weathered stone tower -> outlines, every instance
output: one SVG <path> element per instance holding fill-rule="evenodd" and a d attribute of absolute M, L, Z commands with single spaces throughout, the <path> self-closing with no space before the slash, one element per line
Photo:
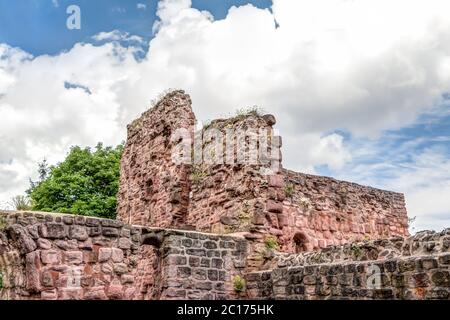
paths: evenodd
<path fill-rule="evenodd" d="M 265 243 L 268 237 L 274 237 L 283 252 L 302 252 L 363 239 L 374 239 L 408 235 L 406 209 L 403 195 L 324 177 L 302 174 L 281 168 L 281 138 L 274 136 L 272 128 L 276 121 L 272 115 L 260 115 L 254 111 L 227 119 L 215 120 L 200 132 L 194 131 L 196 121 L 191 106 L 191 99 L 182 91 L 175 91 L 168 94 L 151 109 L 128 127 L 128 139 L 122 161 L 119 201 L 119 219 L 125 222 L 161 227 L 188 228 L 211 233 L 241 233 L 255 244 L 254 250 Z M 176 164 L 172 158 L 180 138 L 174 131 L 185 129 L 191 149 L 195 150 L 195 136 L 200 141 L 201 157 L 193 151 L 187 156 L 188 163 Z M 246 133 L 240 136 L 228 135 L 229 131 Z M 257 152 L 249 152 L 252 140 L 255 144 Z M 207 155 L 213 155 L 216 161 L 207 161 Z M 255 161 L 238 161 L 243 157 L 247 160 L 253 156 Z"/>
<path fill-rule="evenodd" d="M 187 218 L 187 212 L 189 192 L 188 180 L 189 166 L 174 164 L 171 158 L 173 147 L 176 142 L 171 140 L 176 129 L 184 128 L 191 132 L 194 130 L 195 118 L 191 108 L 191 98 L 179 90 L 168 94 L 152 108 L 128 126 L 128 137 L 122 159 L 120 179 L 120 187 L 118 201 L 118 218 L 127 223 L 161 227 L 173 227 L 183 225 Z"/>

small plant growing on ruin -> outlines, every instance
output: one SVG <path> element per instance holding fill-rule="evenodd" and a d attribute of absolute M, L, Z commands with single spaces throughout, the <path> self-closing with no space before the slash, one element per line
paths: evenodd
<path fill-rule="evenodd" d="M 360 246 L 358 244 L 354 243 L 352 243 L 351 248 L 350 248 L 355 258 L 359 258 L 362 254 L 362 250 Z"/>
<path fill-rule="evenodd" d="M 242 211 L 240 212 L 238 216 L 239 222 L 239 229 L 242 231 L 247 231 L 251 224 L 252 216 L 250 212 L 250 205 L 249 203 L 245 201 L 242 206 Z"/>
<path fill-rule="evenodd" d="M 287 184 L 284 189 L 284 190 L 286 197 L 292 198 L 291 197 L 293 196 L 295 189 L 293 184 Z"/>
<path fill-rule="evenodd" d="M 205 120 L 204 122 L 203 120 L 202 126 L 202 130 L 206 130 L 211 126 L 212 122 L 211 120 Z"/>
<path fill-rule="evenodd" d="M 240 293 L 244 292 L 246 289 L 246 281 L 241 276 L 237 275 L 233 277 L 233 283 L 235 292 Z"/>
<path fill-rule="evenodd" d="M 279 246 L 277 238 L 272 236 L 270 236 L 265 239 L 264 243 L 267 250 L 278 250 L 279 248 Z"/>
<path fill-rule="evenodd" d="M 0 217 L 0 231 L 4 230 L 6 228 L 7 224 L 5 217 L 1 216 Z"/>
<path fill-rule="evenodd" d="M 4 289 L 3 288 L 3 275 L 0 271 L 0 290 Z"/>
<path fill-rule="evenodd" d="M 264 112 L 263 112 L 262 108 L 261 108 L 257 106 L 253 106 L 251 107 L 247 107 L 236 110 L 236 117 L 243 117 L 251 115 L 257 116 L 261 116 Z"/>
<path fill-rule="evenodd" d="M 190 180 L 195 184 L 200 184 L 208 175 L 206 171 L 206 170 L 199 166 L 194 166 L 190 176 Z"/>
<path fill-rule="evenodd" d="M 312 204 L 310 199 L 305 197 L 302 197 L 301 199 L 300 197 L 299 204 L 304 210 L 308 210 L 312 208 Z"/>
<path fill-rule="evenodd" d="M 32 205 L 30 200 L 27 196 L 21 195 L 17 195 L 11 199 L 11 205 L 15 210 L 22 211 L 32 210 Z"/>
<path fill-rule="evenodd" d="M 325 262 L 325 258 L 323 253 L 321 252 L 319 252 L 319 253 L 312 256 L 311 258 L 311 262 L 319 264 L 319 263 L 323 263 Z"/>
<path fill-rule="evenodd" d="M 409 218 L 408 216 L 408 227 L 411 228 L 412 232 L 413 231 L 415 230 L 414 223 L 415 222 L 417 217 L 416 216 Z"/>

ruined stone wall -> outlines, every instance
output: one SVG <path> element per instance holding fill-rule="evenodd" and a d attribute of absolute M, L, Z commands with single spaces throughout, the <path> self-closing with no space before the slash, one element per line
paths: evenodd
<path fill-rule="evenodd" d="M 188 132 L 192 132 L 195 124 L 195 117 L 192 111 L 190 97 L 182 91 L 175 91 L 168 94 L 152 108 L 128 126 L 128 136 L 121 162 L 120 185 L 118 199 L 118 219 L 126 223 L 157 227 L 181 226 L 185 223 L 189 193 L 187 182 L 189 174 L 190 165 L 177 164 L 172 161 L 172 151 L 177 142 L 172 139 L 177 129 L 184 129 Z"/>
<path fill-rule="evenodd" d="M 228 119 L 215 120 L 210 125 L 203 129 L 202 164 L 195 166 L 191 176 L 191 193 L 188 213 L 188 222 L 199 230 L 218 233 L 228 233 L 256 231 L 255 220 L 264 218 L 268 188 L 266 172 L 274 166 L 275 170 L 279 170 L 281 155 L 279 149 L 280 143 L 274 135 L 272 127 L 275 123 L 275 119 L 271 115 L 261 116 L 256 113 L 251 113 L 247 115 L 238 116 Z M 220 139 L 220 149 L 216 141 Z M 262 141 L 266 141 L 266 145 L 262 146 Z M 272 151 L 272 147 L 277 148 Z"/>
<path fill-rule="evenodd" d="M 260 115 L 256 112 L 251 112 L 227 119 L 214 120 L 200 132 L 194 132 L 195 117 L 192 112 L 190 97 L 181 91 L 175 91 L 169 94 L 129 126 L 127 142 L 122 160 L 118 218 L 122 221 L 150 226 L 186 228 L 221 234 L 241 233 L 249 240 L 252 254 L 263 251 L 267 237 L 275 237 L 282 251 L 289 252 L 309 251 L 362 239 L 375 239 L 408 235 L 404 195 L 324 177 L 308 175 L 282 169 L 281 162 L 281 138 L 273 135 L 273 127 L 276 122 L 272 115 Z M 190 139 L 191 152 L 185 158 L 188 163 L 176 164 L 170 154 L 176 154 L 180 136 L 170 137 L 176 130 L 183 128 Z M 256 269 L 260 267 L 261 262 L 252 258 L 247 263 Z M 252 154 L 247 152 L 254 141 L 258 150 Z M 237 136 L 238 132 L 246 132 L 243 141 Z M 262 138 L 268 138 L 267 145 L 262 145 Z M 230 131 L 235 134 L 230 140 L 228 135 Z M 200 140 L 200 153 L 196 150 Z"/>
<path fill-rule="evenodd" d="M 317 251 L 298 255 L 290 254 L 281 254 L 274 257 L 272 263 L 268 263 L 270 270 L 254 272 L 247 275 L 247 285 L 249 297 L 259 299 L 398 299 L 450 299 L 450 228 L 440 233 L 422 232 L 406 239 L 398 238 L 386 240 L 370 241 L 342 246 L 331 247 Z"/>
<path fill-rule="evenodd" d="M 278 206 L 273 206 L 272 210 L 283 216 L 283 233 L 280 240 L 285 252 L 308 251 L 332 245 L 337 245 L 365 239 L 379 239 L 408 235 L 408 224 L 404 195 L 325 177 L 303 174 L 283 169 L 285 198 Z"/>
<path fill-rule="evenodd" d="M 57 299 L 61 300 L 74 299 L 118 299 L 137 300 L 160 299 L 195 299 L 206 298 L 217 299 L 234 297 L 232 282 L 234 276 L 243 274 L 247 252 L 246 241 L 241 238 L 128 225 L 118 221 L 60 214 L 13 212 L 0 212 L 0 270 L 1 278 L 0 299 Z"/>
<path fill-rule="evenodd" d="M 4 222 L 1 234 L 0 254 L 2 258 L 0 270 L 3 276 L 3 287 L 8 289 L 9 298 L 20 299 L 142 299 L 142 292 L 147 292 L 149 287 L 153 286 L 152 279 L 136 267 L 141 264 L 151 264 L 156 256 L 145 254 L 141 249 L 141 229 L 125 225 L 117 221 L 67 215 L 31 213 L 2 212 L 0 216 Z M 15 264 L 10 263 L 12 256 Z"/>
<path fill-rule="evenodd" d="M 233 280 L 236 275 L 243 276 L 245 271 L 246 261 L 248 253 L 248 247 L 246 239 L 227 236 L 223 236 L 199 233 L 177 231 L 164 240 L 164 255 L 162 273 L 162 293 L 159 299 L 185 299 L 189 300 L 206 299 L 212 300 L 219 299 L 236 299 L 237 295 L 234 289 Z"/>

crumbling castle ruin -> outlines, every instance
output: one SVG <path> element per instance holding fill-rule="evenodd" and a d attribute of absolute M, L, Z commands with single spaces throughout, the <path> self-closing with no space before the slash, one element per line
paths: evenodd
<path fill-rule="evenodd" d="M 128 138 L 122 159 L 117 221 L 50 213 L 20 212 L 0 212 L 0 297 L 11 299 L 149 299 L 338 299 L 351 297 L 361 299 L 443 299 L 450 298 L 450 229 L 440 233 L 424 232 L 409 237 L 404 195 L 328 178 L 293 172 L 282 167 L 281 138 L 274 135 L 275 117 L 252 111 L 227 119 L 215 120 L 198 131 L 190 97 L 182 91 L 172 91 L 128 127 Z"/>

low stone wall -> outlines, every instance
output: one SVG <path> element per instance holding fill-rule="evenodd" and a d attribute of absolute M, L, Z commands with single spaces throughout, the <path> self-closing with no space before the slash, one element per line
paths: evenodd
<path fill-rule="evenodd" d="M 434 255 L 442 253 L 450 252 L 450 228 L 440 232 L 422 231 L 412 236 L 404 238 L 400 237 L 377 240 L 370 240 L 359 242 L 354 242 L 339 246 L 330 246 L 317 251 L 294 254 L 277 252 L 272 255 L 263 268 L 268 269 L 325 263 L 332 263 L 354 261 L 370 261 L 391 259 L 400 257 L 417 256 Z"/>
<path fill-rule="evenodd" d="M 232 279 L 234 275 L 241 274 L 244 267 L 247 247 L 244 239 L 230 236 L 218 236 L 191 232 L 127 225 L 118 221 L 71 215 L 17 212 L 0 212 L 0 273 L 1 277 L 0 298 L 5 299 L 155 299 L 199 299 L 203 298 L 218 299 L 234 297 Z"/>
<path fill-rule="evenodd" d="M 450 295 L 450 228 L 439 233 L 421 232 L 412 237 L 362 242 L 325 248 L 316 252 L 297 254 L 270 253 L 268 248 L 261 258 L 267 260 L 263 266 L 269 270 L 256 271 L 252 262 L 256 253 L 251 250 L 252 242 L 236 235 L 217 235 L 188 231 L 134 226 L 111 220 L 59 214 L 23 212 L 0 212 L 0 299 L 9 299 L 190 299 L 415 299 L 448 299 Z M 246 279 L 246 292 L 236 293 L 233 280 L 238 275 Z"/>
<path fill-rule="evenodd" d="M 310 252 L 298 255 L 290 254 L 274 254 L 271 262 L 266 264 L 267 271 L 253 272 L 247 275 L 249 297 L 257 299 L 409 299 L 450 299 L 450 228 L 439 233 L 424 231 L 406 239 L 398 238 L 386 240 L 370 241 L 326 248 L 316 252 Z"/>
<path fill-rule="evenodd" d="M 164 254 L 162 273 L 162 290 L 161 299 L 233 299 L 237 297 L 233 284 L 233 278 L 237 275 L 243 276 L 245 269 L 248 252 L 247 240 L 228 236 L 222 236 L 200 233 L 186 232 L 178 232 L 166 238 L 163 248 Z"/>

